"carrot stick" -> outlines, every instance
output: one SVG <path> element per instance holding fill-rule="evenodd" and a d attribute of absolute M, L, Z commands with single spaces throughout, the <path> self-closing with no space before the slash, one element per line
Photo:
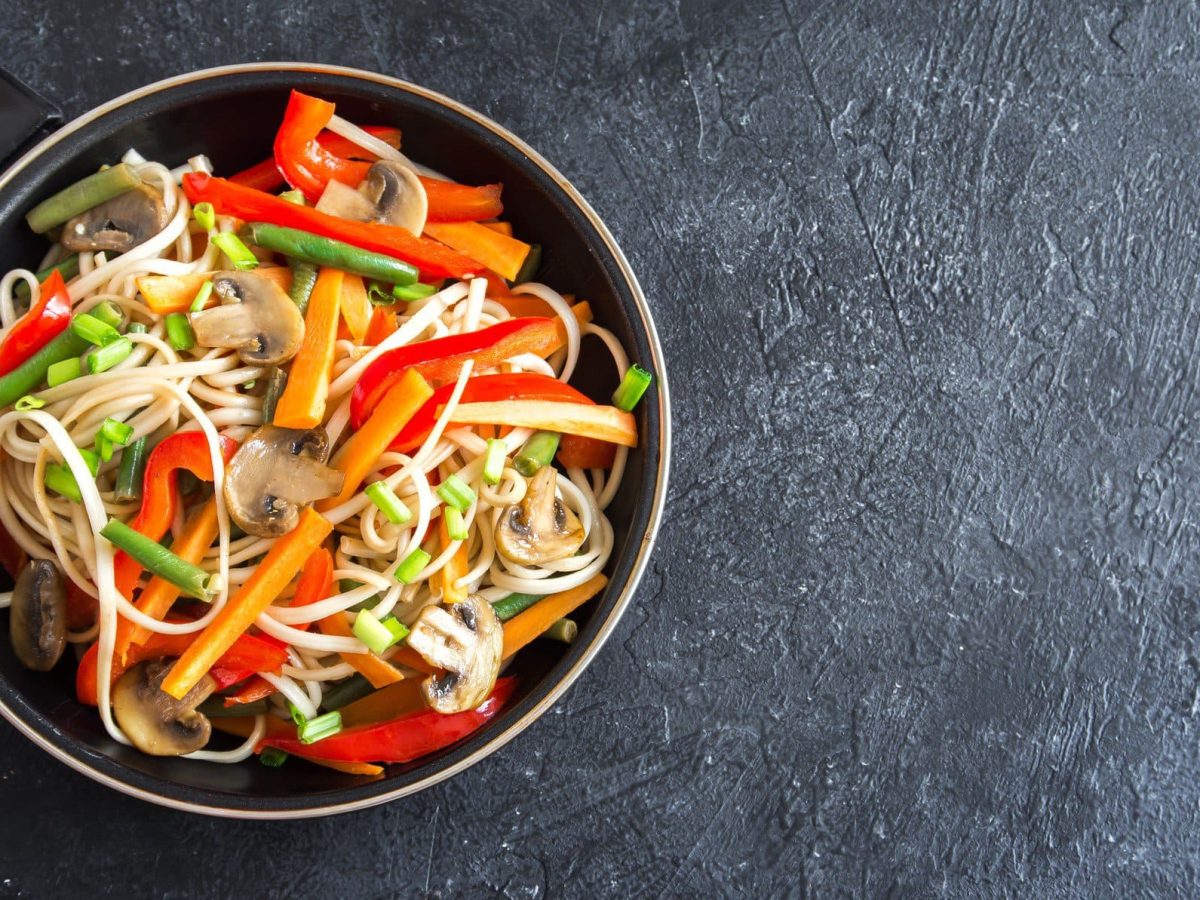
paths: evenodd
<path fill-rule="evenodd" d="M 172 551 L 188 562 L 198 564 L 218 534 L 218 522 L 215 498 L 211 498 L 204 506 L 185 526 L 181 534 L 171 545 Z M 180 594 L 180 588 L 156 575 L 142 592 L 136 605 L 137 609 L 147 615 L 161 620 Z M 119 619 L 114 650 L 115 657 L 124 664 L 130 644 L 141 645 L 150 638 L 151 632 L 124 619 Z"/>
<path fill-rule="evenodd" d="M 453 418 L 456 425 L 496 424 L 581 435 L 630 447 L 637 447 L 636 423 L 633 415 L 615 407 L 577 403 L 533 400 L 498 401 L 460 404 L 454 409 Z"/>
<path fill-rule="evenodd" d="M 354 343 L 361 345 L 367 332 L 373 311 L 364 281 L 361 276 L 347 273 L 343 280 L 340 303 L 342 316 Z"/>
<path fill-rule="evenodd" d="M 186 650 L 163 681 L 162 690 L 178 699 L 183 698 L 199 681 L 213 664 L 279 595 L 333 529 L 331 523 L 310 508 L 305 508 L 295 529 L 277 540 L 251 576 Z"/>
<path fill-rule="evenodd" d="M 492 270 L 507 279 L 514 279 L 519 272 L 531 248 L 529 244 L 502 234 L 476 222 L 457 222 L 453 223 L 426 223 L 424 233 Z"/>
<path fill-rule="evenodd" d="M 467 599 L 467 591 L 456 584 L 457 580 L 466 574 L 468 570 L 467 541 L 462 541 L 446 565 L 435 575 L 441 582 L 442 601 L 447 604 L 462 602 Z M 439 535 L 443 552 L 451 543 L 444 515 L 439 520 Z"/>
<path fill-rule="evenodd" d="M 318 502 L 318 510 L 330 509 L 348 501 L 356 494 L 364 478 L 400 430 L 432 395 L 430 385 L 415 371 L 409 368 L 404 375 L 387 393 L 361 428 L 351 436 L 331 460 L 330 465 L 345 475 L 342 491 L 337 496 Z"/>
<path fill-rule="evenodd" d="M 598 574 L 586 582 L 569 590 L 547 596 L 516 616 L 504 623 L 504 637 L 502 659 L 507 659 L 540 635 L 556 621 L 568 615 L 600 592 L 608 582 L 606 575 Z"/>
<path fill-rule="evenodd" d="M 513 234 L 513 227 L 511 223 L 503 221 L 493 221 L 491 222 L 480 222 L 481 225 L 506 236 L 511 237 Z"/>
<path fill-rule="evenodd" d="M 325 267 L 320 272 L 310 298 L 305 320 L 305 332 L 302 345 L 292 363 L 286 388 L 277 405 L 274 424 L 280 427 L 298 429 L 316 428 L 323 421 L 330 377 L 333 364 L 344 274 L 341 270 Z"/>
<path fill-rule="evenodd" d="M 160 315 L 176 312 L 186 312 L 204 283 L 212 278 L 212 272 L 199 274 L 171 276 L 157 275 L 144 275 L 136 279 L 138 289 L 151 312 Z M 287 266 L 257 267 L 254 272 L 275 282 L 286 292 L 291 286 L 291 271 Z M 215 306 L 220 300 L 213 294 L 204 306 Z"/>
<path fill-rule="evenodd" d="M 397 314 L 383 307 L 375 308 L 364 338 L 364 344 L 373 346 L 377 345 L 397 330 Z"/>
<path fill-rule="evenodd" d="M 363 654 L 349 653 L 340 654 L 343 660 L 352 666 L 369 681 L 377 689 L 403 680 L 403 676 L 392 665 L 372 653 L 368 652 Z M 318 628 L 323 634 L 347 637 L 353 637 L 353 632 L 341 612 L 333 615 L 318 621 Z"/>

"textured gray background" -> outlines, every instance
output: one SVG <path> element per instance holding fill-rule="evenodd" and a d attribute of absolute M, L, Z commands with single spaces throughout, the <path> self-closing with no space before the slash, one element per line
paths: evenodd
<path fill-rule="evenodd" d="M 357 815 L 293 824 L 234 824 L 170 813 L 120 796 L 69 772 L 0 726 L 0 891 L 30 896 L 75 894 L 371 897 L 495 893 L 516 897 L 617 895 L 1196 896 L 1200 677 L 1195 510 L 1200 498 L 1197 392 L 1200 13 L 1189 3 L 631 3 L 340 3 L 350 14 L 278 2 L 22 5 L 0 0 L 0 62 L 75 113 L 144 82 L 209 64 L 290 57 L 363 66 L 423 83 L 483 110 L 536 145 L 591 199 L 630 256 L 656 312 L 674 380 L 676 457 L 668 516 L 650 573 L 613 641 L 557 709 L 484 764 L 417 797 Z"/>

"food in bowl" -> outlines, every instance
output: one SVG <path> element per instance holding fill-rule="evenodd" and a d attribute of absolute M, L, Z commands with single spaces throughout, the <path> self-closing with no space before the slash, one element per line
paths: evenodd
<path fill-rule="evenodd" d="M 15 270 L 0 280 L 0 512 L 4 564 L 16 582 L 6 601 L 14 653 L 30 669 L 49 671 L 72 647 L 78 656 L 76 695 L 96 708 L 111 738 L 150 754 L 232 763 L 256 754 L 270 766 L 294 756 L 364 776 L 452 745 L 488 721 L 514 694 L 506 663 L 534 639 L 573 640 L 572 613 L 603 590 L 614 533 L 605 515 L 638 435 L 631 411 L 652 381 L 581 301 L 534 281 L 540 254 L 504 221 L 501 185 L 460 185 L 402 155 L 400 132 L 385 125 L 360 128 L 338 117 L 331 103 L 293 91 L 269 161 L 222 179 L 202 155 L 175 170 L 130 153 L 28 211 L 29 226 L 54 241 L 38 272 Z M 571 385 L 583 338 L 596 337 L 614 360 L 612 404 L 598 404 Z M 209 747 L 214 728 L 245 738 L 232 750 Z"/>

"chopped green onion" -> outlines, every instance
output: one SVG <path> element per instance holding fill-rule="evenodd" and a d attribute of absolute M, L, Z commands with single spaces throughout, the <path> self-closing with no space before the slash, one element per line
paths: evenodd
<path fill-rule="evenodd" d="M 118 340 L 121 336 L 115 327 L 90 314 L 84 313 L 73 317 L 70 324 L 71 330 L 78 336 L 96 346 L 105 346 Z"/>
<path fill-rule="evenodd" d="M 31 395 L 24 395 L 15 402 L 14 407 L 18 411 L 29 411 L 43 408 L 46 404 L 44 400 L 38 397 Z"/>
<path fill-rule="evenodd" d="M 45 467 L 44 483 L 47 488 L 77 503 L 82 503 L 82 496 L 77 482 L 72 472 L 66 464 L 50 464 Z"/>
<path fill-rule="evenodd" d="M 134 322 L 129 325 L 127 332 L 133 334 L 144 334 L 148 332 L 148 328 L 146 324 L 138 322 Z"/>
<path fill-rule="evenodd" d="M 76 216 L 124 193 L 139 185 L 141 181 L 134 169 L 127 164 L 121 163 L 88 176 L 41 202 L 26 214 L 27 225 L 36 233 L 42 234 Z"/>
<path fill-rule="evenodd" d="M 353 634 L 374 653 L 381 654 L 396 641 L 396 635 L 387 627 L 372 613 L 368 610 L 363 610 L 357 614 L 353 628 Z"/>
<path fill-rule="evenodd" d="M 564 643 L 573 643 L 577 636 L 578 632 L 578 628 L 577 623 L 570 619 L 566 618 L 562 618 L 557 620 L 541 635 L 542 637 L 560 641 Z"/>
<path fill-rule="evenodd" d="M 93 477 L 98 476 L 100 465 L 100 458 L 98 454 L 91 450 L 85 449 L 79 449 L 79 453 Z"/>
<path fill-rule="evenodd" d="M 540 431 L 532 435 L 514 459 L 514 467 L 518 472 L 526 477 L 531 477 L 544 466 L 550 464 L 558 448 L 561 437 L 559 433 L 547 431 Z"/>
<path fill-rule="evenodd" d="M 213 235 L 210 239 L 231 261 L 237 270 L 247 270 L 256 268 L 259 264 L 258 260 L 241 239 L 235 234 L 230 231 Z"/>
<path fill-rule="evenodd" d="M 89 373 L 98 374 L 112 368 L 125 360 L 132 353 L 133 345 L 127 337 L 121 337 L 117 340 L 97 349 L 86 357 Z"/>
<path fill-rule="evenodd" d="M 318 276 L 318 267 L 312 263 L 297 259 L 289 259 L 289 266 L 292 272 L 292 284 L 288 294 L 302 314 L 306 313 L 308 302 Z"/>
<path fill-rule="evenodd" d="M 146 569 L 174 585 L 187 595 L 209 603 L 220 588 L 220 578 L 183 559 L 159 543 L 140 533 L 115 518 L 109 520 L 99 534 L 128 554 Z"/>
<path fill-rule="evenodd" d="M 289 190 L 278 194 L 279 198 L 296 205 L 302 206 L 306 205 L 303 193 L 299 190 Z"/>
<path fill-rule="evenodd" d="M 412 513 L 389 486 L 383 481 L 376 481 L 367 486 L 365 493 L 370 500 L 384 515 L 392 524 L 403 525 L 412 520 Z"/>
<path fill-rule="evenodd" d="M 512 618 L 521 612 L 543 599 L 545 595 L 514 593 L 492 604 L 492 608 L 497 617 L 501 622 Z"/>
<path fill-rule="evenodd" d="M 374 692 L 375 688 L 362 674 L 356 674 L 350 678 L 332 687 L 324 696 L 322 700 L 322 707 L 327 710 L 335 710 L 343 707 Z"/>
<path fill-rule="evenodd" d="M 193 216 L 196 222 L 207 232 L 212 231 L 216 225 L 215 210 L 211 203 L 207 202 L 202 202 L 193 207 Z"/>
<path fill-rule="evenodd" d="M 489 438 L 487 442 L 487 449 L 485 453 L 482 475 L 484 483 L 495 486 L 499 484 L 501 479 L 507 454 L 507 443 L 499 439 Z"/>
<path fill-rule="evenodd" d="M 294 723 L 298 726 L 302 725 L 308 720 L 299 709 L 291 700 L 286 701 L 286 706 Z"/>
<path fill-rule="evenodd" d="M 50 387 L 54 387 L 80 377 L 82 373 L 81 362 L 79 358 L 72 358 L 50 365 L 47 371 L 47 382 Z"/>
<path fill-rule="evenodd" d="M 638 365 L 634 364 L 628 369 L 619 386 L 612 396 L 613 404 L 623 411 L 630 413 L 649 387 L 652 381 L 652 376 L 650 372 Z"/>
<path fill-rule="evenodd" d="M 265 747 L 259 755 L 259 762 L 266 767 L 277 768 L 282 767 L 289 757 L 288 753 L 275 747 Z"/>
<path fill-rule="evenodd" d="M 389 287 L 385 284 L 376 280 L 372 280 L 367 283 L 368 296 L 371 303 L 377 306 L 390 306 L 396 304 L 396 297 L 393 296 Z"/>
<path fill-rule="evenodd" d="M 305 744 L 311 744 L 338 733 L 342 730 L 341 713 L 337 711 L 331 711 L 306 721 L 298 727 L 297 731 L 300 741 Z"/>
<path fill-rule="evenodd" d="M 125 325 L 126 317 L 122 310 L 114 303 L 106 300 L 93 307 L 89 314 L 95 318 L 115 329 L 119 329 Z"/>
<path fill-rule="evenodd" d="M 180 351 L 192 350 L 196 343 L 194 331 L 186 315 L 182 313 L 169 313 L 165 320 L 166 333 L 169 345 L 174 349 Z"/>
<path fill-rule="evenodd" d="M 117 444 L 123 445 L 127 444 L 132 437 L 134 430 L 132 426 L 108 416 L 104 421 L 101 427 L 101 433 L 109 440 Z"/>
<path fill-rule="evenodd" d="M 111 460 L 113 453 L 113 443 L 101 433 L 97 433 L 95 440 L 95 448 L 101 460 L 105 462 Z"/>
<path fill-rule="evenodd" d="M 392 296 L 397 300 L 405 302 L 410 302 L 422 299 L 430 296 L 437 292 L 437 288 L 432 285 L 418 282 L 410 285 L 395 285 L 392 290 Z"/>
<path fill-rule="evenodd" d="M 448 536 L 452 541 L 466 541 L 469 535 L 462 513 L 456 507 L 448 506 L 443 510 Z"/>
<path fill-rule="evenodd" d="M 474 490 L 455 474 L 451 474 L 438 486 L 437 493 L 447 505 L 456 508 L 461 512 L 466 512 L 476 497 Z"/>
<path fill-rule="evenodd" d="M 542 257 L 542 246 L 539 244 L 532 244 L 515 278 L 513 279 L 512 284 L 521 284 L 532 280 L 540 266 Z"/>
<path fill-rule="evenodd" d="M 118 501 L 130 501 L 140 499 L 141 495 L 145 463 L 148 453 L 148 440 L 145 435 L 134 441 L 123 451 L 114 490 L 114 499 Z"/>
<path fill-rule="evenodd" d="M 431 560 L 430 554 L 418 547 L 404 559 L 398 567 L 395 573 L 396 579 L 402 583 L 407 584 L 412 582 Z"/>
<path fill-rule="evenodd" d="M 381 624 L 389 630 L 393 636 L 393 644 L 398 643 L 406 638 L 410 633 L 410 629 L 397 619 L 395 615 L 390 615 L 383 620 Z"/>
<path fill-rule="evenodd" d="M 263 396 L 262 411 L 262 418 L 265 425 L 273 423 L 275 412 L 278 402 L 286 387 L 287 375 L 282 369 L 273 366 L 267 375 L 266 386 Z"/>
<path fill-rule="evenodd" d="M 203 283 L 192 301 L 189 308 L 191 312 L 198 312 L 203 310 L 213 290 L 213 283 L 210 279 Z"/>

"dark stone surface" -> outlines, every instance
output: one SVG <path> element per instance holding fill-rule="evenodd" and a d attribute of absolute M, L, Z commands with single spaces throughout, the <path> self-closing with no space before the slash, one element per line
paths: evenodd
<path fill-rule="evenodd" d="M 672 368 L 676 450 L 669 513 L 651 571 L 614 640 L 559 706 L 492 759 L 420 796 L 357 815 L 297 823 L 232 823 L 176 814 L 123 797 L 70 772 L 0 726 L 0 892 L 15 895 L 228 896 L 595 895 L 1196 896 L 1198 883 L 1200 644 L 1196 512 L 1200 491 L 1197 377 L 1200 181 L 1194 177 L 1200 107 L 1200 17 L 1193 4 L 975 2 L 778 4 L 696 3 L 349 3 L 335 16 L 325 4 L 103 2 L 65 6 L 0 3 L 0 61 L 72 114 L 155 78 L 215 63 L 291 57 L 363 66 L 424 83 L 485 111 L 539 147 L 594 203 L 626 250 L 654 306 Z"/>

